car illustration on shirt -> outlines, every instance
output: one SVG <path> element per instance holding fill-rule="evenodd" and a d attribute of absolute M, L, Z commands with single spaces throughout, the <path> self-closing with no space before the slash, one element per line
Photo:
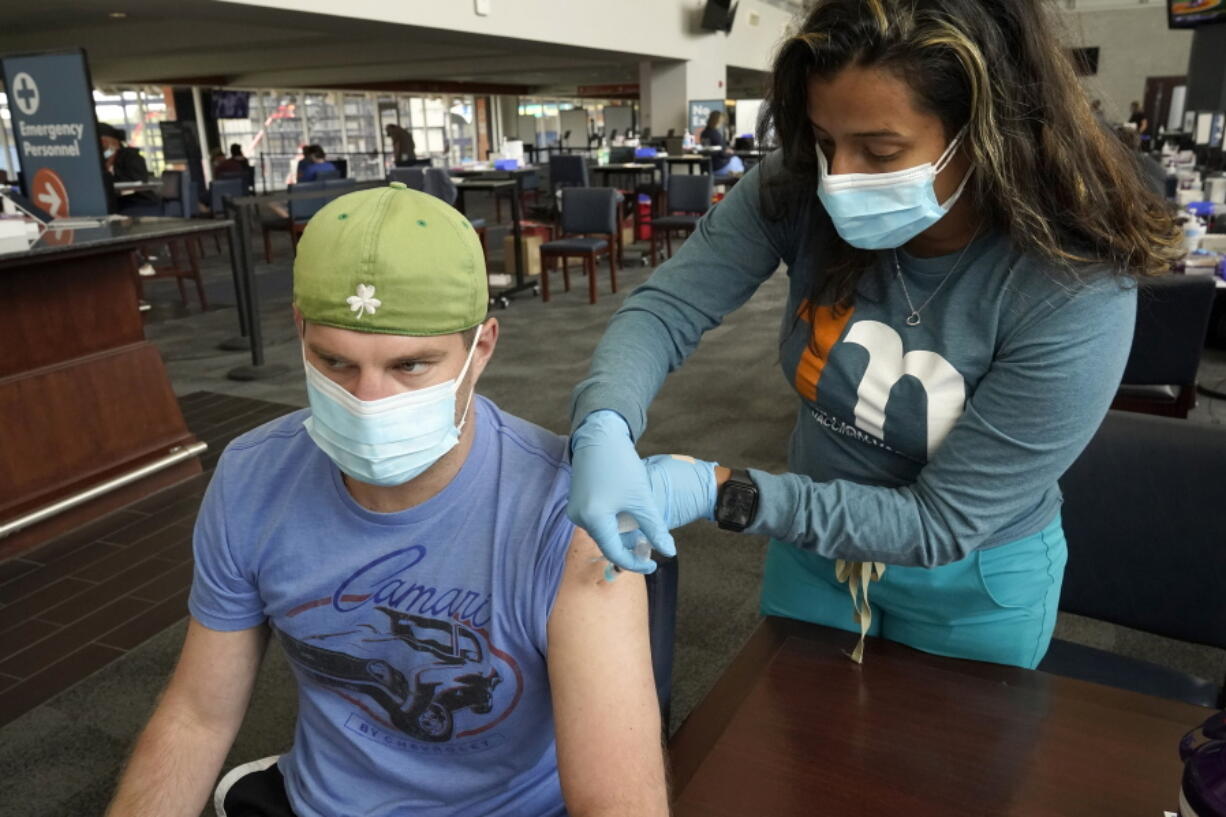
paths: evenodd
<path fill-rule="evenodd" d="M 449 741 L 454 731 L 454 713 L 465 709 L 482 716 L 491 712 L 494 704 L 494 690 L 502 679 L 477 633 L 456 620 L 415 615 L 384 607 L 376 608 L 387 617 L 385 632 L 367 624 L 347 632 L 313 635 L 299 640 L 274 627 L 274 633 L 292 662 L 307 676 L 321 684 L 363 694 L 379 705 L 392 725 L 416 739 L 433 742 Z M 334 641 L 347 638 L 355 650 L 370 651 L 370 645 L 397 641 L 412 650 L 402 657 L 366 657 L 319 646 L 319 642 Z M 421 657 L 432 659 L 423 664 Z"/>

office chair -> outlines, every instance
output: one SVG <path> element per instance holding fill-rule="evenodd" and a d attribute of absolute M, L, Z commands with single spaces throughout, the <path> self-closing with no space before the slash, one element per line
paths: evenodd
<path fill-rule="evenodd" d="M 1182 641 L 1226 649 L 1226 518 L 1221 511 L 1221 486 L 1226 483 L 1226 428 L 1125 412 L 1109 412 L 1099 431 L 1060 481 L 1065 499 L 1061 512 L 1068 542 L 1068 561 L 1059 605 L 1061 610 Z M 1203 679 L 1171 668 L 1054 638 L 1040 670 L 1205 706 L 1226 707 L 1223 678 Z"/>
<path fill-rule="evenodd" d="M 1112 407 L 1119 410 L 1185 418 L 1196 403 L 1196 380 L 1216 291 L 1212 277 L 1199 275 L 1174 275 L 1144 281 L 1138 285 L 1136 327 L 1130 353 L 1121 384 Z"/>

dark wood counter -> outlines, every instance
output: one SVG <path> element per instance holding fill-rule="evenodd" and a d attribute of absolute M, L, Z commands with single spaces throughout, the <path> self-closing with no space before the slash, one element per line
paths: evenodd
<path fill-rule="evenodd" d="M 138 305 L 139 286 L 132 251 L 139 247 L 187 235 L 228 229 L 230 222 L 151 218 L 109 223 L 98 228 L 47 230 L 36 245 L 23 252 L 0 254 L 0 496 L 0 546 L 0 558 L 10 557 L 107 511 L 201 471 L 197 458 L 186 454 L 200 444 L 187 430 L 157 349 L 145 340 Z M 145 470 L 149 474 L 32 524 L 13 530 L 17 521 Z"/>

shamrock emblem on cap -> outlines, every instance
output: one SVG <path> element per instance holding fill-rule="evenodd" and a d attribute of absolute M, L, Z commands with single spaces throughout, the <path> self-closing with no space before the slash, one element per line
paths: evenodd
<path fill-rule="evenodd" d="M 346 301 L 350 307 L 356 313 L 356 318 L 360 319 L 365 314 L 373 315 L 378 307 L 382 305 L 380 300 L 374 297 L 375 287 L 367 284 L 357 284 L 356 295 L 347 297 Z"/>

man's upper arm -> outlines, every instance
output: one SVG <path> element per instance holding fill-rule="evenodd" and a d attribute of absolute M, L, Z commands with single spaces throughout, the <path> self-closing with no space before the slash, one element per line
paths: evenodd
<path fill-rule="evenodd" d="M 263 625 L 237 631 L 221 631 L 209 629 L 192 617 L 178 663 L 159 707 L 169 707 L 175 715 L 187 718 L 195 725 L 220 733 L 236 734 L 244 716 L 269 635 L 268 628 Z"/>
<path fill-rule="evenodd" d="M 227 477 L 232 463 L 229 450 L 222 457 L 207 490 L 198 515 L 193 538 L 195 565 L 189 608 L 191 614 L 188 631 L 178 665 L 163 700 L 176 706 L 175 714 L 187 714 L 207 727 L 239 727 L 268 638 L 263 602 L 250 570 L 244 566 L 242 545 L 231 541 L 229 523 L 234 506 L 226 500 Z"/>
<path fill-rule="evenodd" d="M 638 574 L 622 573 L 612 582 L 603 581 L 604 562 L 594 542 L 584 531 L 575 528 L 556 601 L 548 623 L 548 669 L 552 689 L 560 779 L 567 808 L 573 817 L 600 814 L 666 815 L 668 810 L 658 705 L 652 671 L 644 578 Z"/>

